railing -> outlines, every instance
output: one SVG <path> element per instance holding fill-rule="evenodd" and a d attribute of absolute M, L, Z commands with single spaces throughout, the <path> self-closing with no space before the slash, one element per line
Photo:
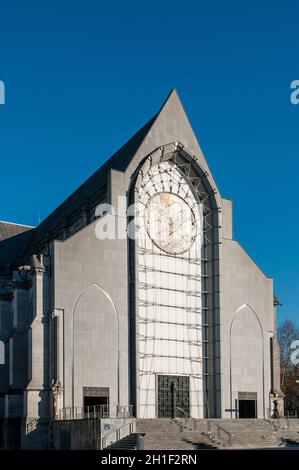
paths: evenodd
<path fill-rule="evenodd" d="M 299 419 L 299 415 L 297 411 L 298 410 L 291 411 L 287 410 L 285 414 L 286 415 L 279 415 L 274 417 L 273 414 L 273 410 L 269 409 L 268 410 L 268 419 L 265 420 L 270 423 L 276 431 L 281 428 L 290 430 L 292 425 L 292 420 L 297 420 Z"/>
<path fill-rule="evenodd" d="M 194 418 L 189 416 L 189 415 L 186 411 L 179 407 L 176 407 L 176 411 L 178 411 L 183 415 L 184 423 L 185 423 L 183 427 L 179 422 L 178 420 L 181 418 L 177 417 L 173 419 L 176 421 L 180 427 L 180 431 L 183 432 L 184 426 L 186 427 L 188 426 L 189 422 L 190 419 L 192 423 L 193 432 L 197 430 L 197 420 Z"/>
<path fill-rule="evenodd" d="M 118 405 L 116 407 L 116 417 L 121 418 L 129 418 L 133 417 L 133 405 L 126 406 Z"/>
<path fill-rule="evenodd" d="M 97 405 L 99 406 L 94 406 L 74 407 L 76 408 L 69 407 L 63 408 L 57 411 L 55 419 L 58 420 L 88 419 L 94 419 L 117 418 L 129 418 L 133 416 L 133 409 L 132 405 L 128 406 L 122 406 L 118 405 L 113 411 L 109 405 Z"/>
<path fill-rule="evenodd" d="M 26 432 L 29 433 L 33 431 L 37 428 L 38 423 L 38 419 L 36 418 L 35 418 L 27 424 L 26 428 Z"/>
<path fill-rule="evenodd" d="M 269 408 L 268 407 L 267 412 L 268 419 L 299 419 L 299 414 L 297 410 L 289 411 L 291 410 L 286 410 L 285 414 L 283 415 L 279 415 L 275 416 L 273 410 Z"/>
<path fill-rule="evenodd" d="M 212 421 L 208 421 L 208 436 L 211 440 L 216 441 L 224 446 L 230 447 L 232 443 L 232 434 L 223 428 L 218 424 Z M 213 428 L 214 425 L 214 430 Z"/>
<path fill-rule="evenodd" d="M 116 442 L 121 439 L 121 430 L 128 426 L 129 426 L 129 434 L 127 435 L 131 435 L 134 431 L 134 424 L 133 422 L 129 422 L 124 424 L 113 430 L 112 430 L 104 435 L 97 439 L 97 450 L 101 450 L 107 447 L 107 438 L 113 434 L 115 434 L 115 438 L 114 442 Z"/>
<path fill-rule="evenodd" d="M 184 415 L 184 417 L 188 419 L 189 417 L 189 415 L 186 411 L 179 407 L 178 408 L 177 406 L 175 411 L 178 411 Z"/>

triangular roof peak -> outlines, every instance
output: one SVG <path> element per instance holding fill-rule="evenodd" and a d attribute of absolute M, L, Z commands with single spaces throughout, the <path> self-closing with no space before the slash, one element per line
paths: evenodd
<path fill-rule="evenodd" d="M 178 99 L 180 100 L 178 93 L 176 88 L 174 88 L 176 87 L 172 88 L 164 102 L 161 107 L 160 110 L 162 109 L 169 99 L 173 98 L 173 97 Z"/>
<path fill-rule="evenodd" d="M 184 109 L 184 107 L 181 100 L 177 90 L 176 88 L 172 88 L 168 95 L 167 96 L 155 117 L 158 117 L 161 112 L 163 112 L 164 108 L 166 108 L 169 104 L 170 103 L 175 102 L 179 105 Z"/>
<path fill-rule="evenodd" d="M 139 147 L 135 155 L 129 163 L 126 169 L 127 175 L 131 174 L 140 162 L 145 156 L 150 154 L 154 149 L 169 143 L 177 142 L 181 142 L 189 153 L 196 158 L 203 170 L 208 172 L 210 176 L 210 181 L 213 187 L 217 189 L 216 185 L 212 177 L 207 163 L 203 154 L 196 136 L 176 88 L 173 88 L 170 92 L 156 116 L 152 119 L 151 124 Z"/>

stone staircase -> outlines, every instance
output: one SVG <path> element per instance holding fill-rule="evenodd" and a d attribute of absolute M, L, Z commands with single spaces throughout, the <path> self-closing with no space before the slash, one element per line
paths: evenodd
<path fill-rule="evenodd" d="M 139 433 L 144 434 L 144 448 L 147 450 L 180 450 L 211 449 L 216 448 L 216 447 L 207 436 L 207 424 L 205 420 L 190 420 L 179 419 L 175 420 L 169 419 L 138 419 L 136 425 L 136 432 Z"/>
<path fill-rule="evenodd" d="M 290 429 L 289 429 L 281 424 L 277 426 L 277 423 L 270 420 L 254 419 L 224 419 L 220 420 L 211 420 L 215 423 L 218 423 L 224 430 L 230 434 L 230 448 L 239 449 L 260 449 L 264 448 L 299 447 L 299 422 L 297 426 L 295 422 L 289 424 Z"/>
<path fill-rule="evenodd" d="M 107 449 L 118 450 L 136 450 L 137 446 L 137 435 L 138 434 L 134 433 L 132 434 L 127 436 L 114 443 L 107 447 Z"/>
<path fill-rule="evenodd" d="M 284 447 L 289 447 L 287 448 L 296 447 L 298 450 L 299 448 L 299 432 L 297 431 L 280 431 L 279 434 L 280 434 L 281 444 Z"/>
<path fill-rule="evenodd" d="M 299 419 L 292 419 L 288 420 L 284 419 L 280 419 L 278 420 L 268 420 L 269 424 L 273 427 L 272 428 L 278 437 L 279 436 L 281 442 L 281 446 L 290 447 L 288 448 L 296 447 L 299 449 Z"/>
<path fill-rule="evenodd" d="M 250 419 L 223 419 L 221 420 L 214 420 L 213 422 L 218 422 L 225 431 L 229 433 L 231 437 L 230 448 L 240 449 L 261 448 L 278 448 L 281 444 L 279 435 L 275 431 L 270 423 L 264 420 Z"/>
<path fill-rule="evenodd" d="M 226 448 L 239 449 L 251 449 L 274 448 L 288 447 L 289 448 L 299 447 L 299 422 L 287 426 L 270 420 L 242 419 L 223 419 L 219 420 L 215 419 L 210 420 L 206 419 L 194 420 L 196 419 L 137 419 L 136 424 L 136 433 L 126 437 L 109 447 L 112 449 L 136 449 L 137 443 L 137 434 L 144 434 L 144 450 L 185 450 L 208 449 Z"/>

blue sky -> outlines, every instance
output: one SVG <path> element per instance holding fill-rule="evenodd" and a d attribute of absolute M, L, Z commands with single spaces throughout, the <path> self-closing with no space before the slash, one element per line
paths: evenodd
<path fill-rule="evenodd" d="M 28 1 L 2 0 L 0 8 L 0 78 L 6 85 L 6 104 L 0 106 L 0 219 L 33 225 L 46 216 L 158 110 L 172 87 L 177 88 L 222 195 L 234 200 L 235 236 L 266 273 L 275 278 L 275 290 L 283 305 L 279 312 L 279 319 L 290 318 L 299 323 L 298 294 L 299 289 L 298 276 L 299 255 L 298 240 L 299 105 L 295 106 L 290 103 L 290 82 L 299 78 L 298 18 L 299 5 L 298 1 L 180 1 L 174 0 L 124 1 Z"/>

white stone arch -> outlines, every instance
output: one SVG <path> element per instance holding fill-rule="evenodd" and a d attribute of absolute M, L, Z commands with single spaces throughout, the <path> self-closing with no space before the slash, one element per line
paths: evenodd
<path fill-rule="evenodd" d="M 203 358 L 204 366 L 208 372 L 201 375 L 203 398 L 203 414 L 207 417 L 221 417 L 221 392 L 218 386 L 221 373 L 220 356 L 216 353 L 219 346 L 220 331 L 219 286 L 219 247 L 221 236 L 221 199 L 208 172 L 203 169 L 198 159 L 187 150 L 181 142 L 172 142 L 156 148 L 141 160 L 131 177 L 128 186 L 128 205 L 135 203 L 142 188 L 144 176 L 154 167 L 160 163 L 168 162 L 178 171 L 189 186 L 193 196 L 201 207 L 202 224 L 203 228 L 202 233 L 204 241 L 199 258 L 211 261 L 210 263 L 202 263 L 201 282 L 203 304 L 207 305 L 202 311 L 205 317 L 201 323 L 203 327 L 202 337 L 209 338 L 208 344 L 205 343 L 205 353 Z M 132 236 L 129 241 L 129 268 L 133 281 L 130 285 L 130 340 L 132 355 L 137 360 L 131 367 L 131 390 L 133 403 L 138 410 L 139 404 L 139 383 L 138 371 L 140 371 L 138 344 L 136 338 L 139 319 L 139 280 L 135 271 L 138 267 L 138 249 Z M 128 215 L 128 226 L 130 230 L 134 228 L 134 216 L 131 211 Z M 144 375 L 148 376 L 146 370 Z"/>
<path fill-rule="evenodd" d="M 249 304 L 244 304 L 236 310 L 231 321 L 229 338 L 230 344 L 230 405 L 231 411 L 233 408 L 233 392 L 232 361 L 232 337 L 233 327 L 235 322 L 239 315 L 244 314 L 247 310 L 253 317 L 257 322 L 261 335 L 262 357 L 262 393 L 263 415 L 265 418 L 265 368 L 264 345 L 264 333 L 262 324 L 258 314 Z"/>
<path fill-rule="evenodd" d="M 74 405 L 75 401 L 74 399 L 75 395 L 75 330 L 74 326 L 76 309 L 81 299 L 87 294 L 90 289 L 94 287 L 100 291 L 105 297 L 111 305 L 116 321 L 117 348 L 117 401 L 119 406 L 120 398 L 120 369 L 119 371 L 120 363 L 120 356 L 119 333 L 119 316 L 118 311 L 109 293 L 98 283 L 92 283 L 84 289 L 78 297 L 74 305 L 72 312 L 71 322 L 72 338 L 72 409 L 74 409 Z"/>

